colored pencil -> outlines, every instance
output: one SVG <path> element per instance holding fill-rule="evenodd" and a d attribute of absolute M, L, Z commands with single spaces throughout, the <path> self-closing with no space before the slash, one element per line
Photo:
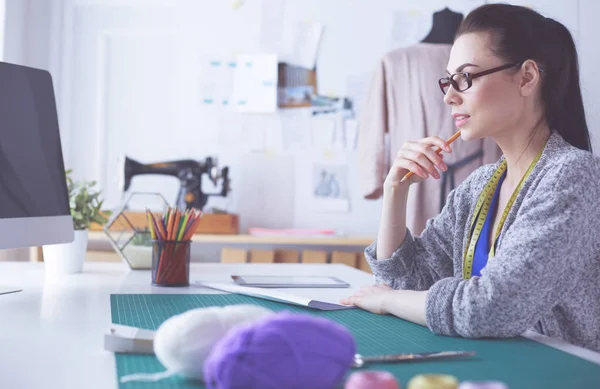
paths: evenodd
<path fill-rule="evenodd" d="M 191 239 L 197 228 L 203 214 L 200 210 L 188 210 L 182 212 L 175 208 L 169 207 L 162 216 L 146 210 L 148 221 L 148 227 L 154 241 L 153 250 L 160 250 L 160 253 L 152 253 L 159 256 L 159 257 L 153 269 L 153 281 L 157 284 L 167 284 L 176 285 L 188 283 L 188 267 L 187 258 L 189 254 Z"/>
<path fill-rule="evenodd" d="M 149 229 L 151 234 L 151 238 L 154 240 L 156 240 L 156 236 L 154 227 L 149 210 L 146 210 L 146 214 L 148 221 Z"/>

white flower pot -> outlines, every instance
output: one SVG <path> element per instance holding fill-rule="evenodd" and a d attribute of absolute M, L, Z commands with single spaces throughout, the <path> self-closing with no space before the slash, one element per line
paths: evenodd
<path fill-rule="evenodd" d="M 71 243 L 48 245 L 43 246 L 43 258 L 44 258 L 46 274 L 51 275 L 70 274 L 82 272 L 87 249 L 88 237 L 88 230 L 74 230 L 74 239 Z"/>

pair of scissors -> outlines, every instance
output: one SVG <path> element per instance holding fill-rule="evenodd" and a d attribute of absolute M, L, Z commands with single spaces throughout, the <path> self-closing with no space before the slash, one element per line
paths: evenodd
<path fill-rule="evenodd" d="M 405 362 L 452 358 L 461 357 L 467 357 L 476 355 L 474 351 L 444 351 L 440 352 L 419 353 L 401 354 L 392 354 L 373 356 L 364 356 L 360 354 L 354 354 L 354 361 L 352 365 L 353 368 L 360 368 L 369 363 L 386 363 Z"/>

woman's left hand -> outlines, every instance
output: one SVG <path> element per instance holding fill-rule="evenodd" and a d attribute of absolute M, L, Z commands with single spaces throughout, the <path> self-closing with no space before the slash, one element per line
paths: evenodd
<path fill-rule="evenodd" d="M 347 298 L 340 300 L 340 303 L 346 305 L 353 305 L 370 312 L 378 314 L 386 314 L 388 313 L 385 302 L 389 295 L 394 289 L 386 285 L 378 285 L 366 286 L 362 288 L 353 295 Z"/>

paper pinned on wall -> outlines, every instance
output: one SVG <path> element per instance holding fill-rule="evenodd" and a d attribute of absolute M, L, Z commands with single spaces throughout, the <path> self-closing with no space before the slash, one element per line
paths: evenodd
<path fill-rule="evenodd" d="M 348 77 L 347 82 L 346 92 L 346 96 L 350 98 L 352 102 L 352 109 L 355 115 L 359 115 L 363 107 L 369 88 L 371 83 L 372 73 L 368 73 L 358 74 L 353 74 Z"/>
<path fill-rule="evenodd" d="M 344 123 L 345 117 L 344 118 L 345 112 L 338 111 L 335 115 L 334 119 L 336 123 L 336 129 L 333 142 L 333 148 L 337 150 L 346 150 L 346 136 Z"/>
<path fill-rule="evenodd" d="M 239 113 L 227 110 L 223 113 L 221 119 L 221 127 L 219 133 L 219 148 L 222 150 L 227 150 L 239 152 L 263 152 L 265 147 L 265 135 L 263 127 L 259 122 L 261 117 L 244 117 Z"/>
<path fill-rule="evenodd" d="M 233 90 L 233 80 L 234 74 L 237 64 L 233 57 L 213 56 L 215 57 L 205 57 L 201 60 L 201 64 L 199 80 L 199 92 L 201 105 L 229 105 Z"/>
<path fill-rule="evenodd" d="M 316 116 L 312 121 L 311 131 L 313 142 L 313 147 L 320 149 L 328 149 L 343 150 L 347 149 L 347 137 L 345 125 L 345 121 L 348 115 L 352 113 L 348 111 L 335 111 L 333 112 Z"/>
<path fill-rule="evenodd" d="M 237 56 L 237 66 L 234 73 L 234 79 L 232 105 L 238 112 L 271 113 L 277 111 L 277 85 L 278 63 L 277 56 L 273 54 L 241 54 Z"/>
<path fill-rule="evenodd" d="M 348 166 L 340 164 L 331 164 L 323 161 L 313 163 L 312 176 L 312 180 L 311 207 L 313 211 L 322 212 L 349 212 L 350 208 L 349 196 L 348 173 Z"/>
<path fill-rule="evenodd" d="M 405 47 L 414 44 L 424 38 L 431 24 L 431 18 L 429 15 L 425 15 L 419 10 L 414 9 L 412 10 L 397 10 L 392 15 L 393 19 L 392 23 L 391 40 L 391 44 L 393 48 Z"/>
<path fill-rule="evenodd" d="M 295 205 L 295 187 L 296 183 L 295 164 L 295 158 L 290 155 L 278 155 L 272 156 L 261 153 L 247 153 L 239 160 L 240 172 L 233 188 L 239 188 L 236 205 L 237 212 L 242 215 L 240 228 L 245 231 L 247 227 L 254 226 L 266 228 L 284 228 L 294 225 Z M 270 212 L 264 210 L 276 210 Z"/>
<path fill-rule="evenodd" d="M 263 124 L 262 124 L 264 135 L 264 152 L 269 156 L 273 156 L 282 152 L 283 150 L 282 123 L 281 119 L 277 116 L 268 115 L 263 117 Z"/>
<path fill-rule="evenodd" d="M 239 114 L 229 111 L 222 114 L 220 120 L 220 128 L 218 132 L 219 136 L 219 150 L 230 150 L 235 148 L 239 144 L 242 134 L 242 122 Z"/>
<path fill-rule="evenodd" d="M 352 151 L 356 150 L 358 138 L 358 121 L 354 118 L 348 118 L 344 120 L 344 124 L 345 140 L 346 148 L 348 151 Z"/>
<path fill-rule="evenodd" d="M 219 88 L 218 86 L 219 95 L 218 97 L 222 105 L 227 105 L 231 104 L 231 102 L 234 86 L 234 74 L 236 70 L 237 66 L 237 61 L 232 57 L 226 59 L 220 69 L 220 73 L 218 76 Z"/>
<path fill-rule="evenodd" d="M 319 47 L 324 29 L 324 25 L 309 21 L 291 23 L 284 26 L 283 34 L 280 52 L 281 61 L 292 65 L 310 69 L 314 69 L 316 62 Z"/>
<path fill-rule="evenodd" d="M 265 149 L 265 130 L 263 116 L 254 116 L 250 117 L 244 116 L 242 123 L 242 135 L 238 141 L 246 146 L 242 146 L 246 152 L 262 153 Z"/>
<path fill-rule="evenodd" d="M 198 83 L 199 93 L 199 97 L 202 104 L 216 104 L 219 69 L 221 65 L 221 61 L 216 59 L 204 59 L 201 63 L 201 68 Z"/>
<path fill-rule="evenodd" d="M 262 0 L 262 4 L 260 38 L 260 44 L 262 52 L 270 52 L 279 53 L 282 43 L 282 39 L 284 28 L 284 23 L 285 1 L 279 0 Z"/>
<path fill-rule="evenodd" d="M 233 10 L 237 10 L 241 8 L 244 4 L 245 3 L 244 0 L 234 0 L 232 3 L 232 8 Z"/>
<path fill-rule="evenodd" d="M 311 119 L 311 124 L 312 146 L 318 149 L 327 149 L 331 148 L 334 142 L 334 138 L 336 134 L 336 121 L 332 118 L 324 116 L 318 116 Z"/>
<path fill-rule="evenodd" d="M 303 114 L 302 110 L 282 110 L 282 133 L 283 149 L 287 152 L 295 152 L 304 151 L 310 148 L 311 146 L 310 117 Z"/>

